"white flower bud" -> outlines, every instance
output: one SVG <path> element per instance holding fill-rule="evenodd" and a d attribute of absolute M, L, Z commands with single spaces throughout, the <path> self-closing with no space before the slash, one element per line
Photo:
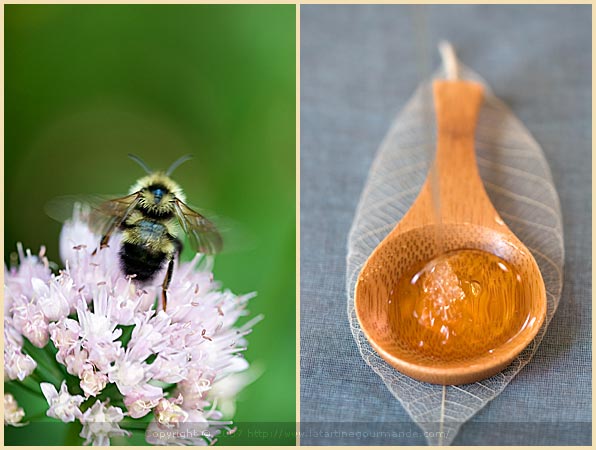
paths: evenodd
<path fill-rule="evenodd" d="M 62 381 L 60 392 L 59 393 L 51 383 L 40 383 L 40 387 L 49 405 L 49 408 L 46 415 L 60 420 L 64 422 L 72 422 L 81 415 L 79 408 L 84 399 L 82 396 L 78 395 L 73 396 L 68 393 L 66 382 Z"/>
<path fill-rule="evenodd" d="M 23 409 L 19 407 L 17 402 L 12 395 L 8 393 L 4 395 L 4 425 L 19 426 L 26 425 L 18 423 L 21 421 L 25 414 Z"/>
<path fill-rule="evenodd" d="M 80 388 L 84 391 L 86 397 L 92 396 L 96 396 L 104 389 L 108 382 L 108 378 L 105 374 L 91 370 L 84 370 L 81 376 Z"/>

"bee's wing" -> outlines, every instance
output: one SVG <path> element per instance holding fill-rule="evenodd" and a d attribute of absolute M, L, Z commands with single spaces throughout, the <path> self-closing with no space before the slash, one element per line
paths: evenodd
<path fill-rule="evenodd" d="M 88 222 L 91 229 L 96 233 L 102 235 L 113 229 L 122 222 L 138 202 L 138 193 L 134 193 L 123 197 L 114 198 L 114 197 L 98 195 L 72 195 L 56 197 L 47 203 L 44 208 L 48 216 L 60 222 L 65 222 L 72 219 L 74 213 L 77 208 L 76 205 L 80 205 L 84 208 L 88 209 L 88 213 L 79 218 Z"/>
<path fill-rule="evenodd" d="M 55 197 L 48 201 L 44 206 L 44 211 L 50 218 L 63 223 L 69 220 L 72 220 L 74 213 L 77 208 L 77 205 L 85 206 L 92 209 L 96 208 L 105 201 L 108 201 L 118 196 L 111 196 L 81 194 L 77 195 L 67 195 Z"/>
<path fill-rule="evenodd" d="M 223 241 L 221 236 L 214 224 L 202 215 L 193 210 L 181 201 L 176 198 L 175 205 L 177 218 L 182 228 L 189 238 L 190 243 L 194 250 L 204 254 L 213 254 L 221 252 L 223 245 Z"/>
<path fill-rule="evenodd" d="M 98 233 L 103 235 L 107 238 L 121 224 L 137 205 L 140 197 L 139 193 L 137 192 L 126 196 L 105 201 L 101 203 L 96 207 L 91 209 L 90 216 L 90 222 L 92 229 Z"/>

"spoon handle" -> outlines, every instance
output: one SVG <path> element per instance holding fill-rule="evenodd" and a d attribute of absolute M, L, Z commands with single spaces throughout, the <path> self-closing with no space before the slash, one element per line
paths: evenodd
<path fill-rule="evenodd" d="M 433 195 L 437 195 L 440 203 L 440 222 L 445 223 L 457 223 L 494 224 L 496 212 L 487 195 L 477 169 L 474 144 L 474 137 L 479 110 L 483 99 L 483 87 L 478 83 L 467 81 L 442 81 L 435 81 L 433 86 L 438 132 L 435 165 L 429 176 L 430 187 Z"/>

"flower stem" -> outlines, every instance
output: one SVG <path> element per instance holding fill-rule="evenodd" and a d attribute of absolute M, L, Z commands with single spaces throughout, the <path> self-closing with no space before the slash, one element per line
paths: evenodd
<path fill-rule="evenodd" d="M 56 366 L 62 372 L 64 376 L 68 375 L 67 368 L 62 364 L 57 361 L 56 356 L 58 351 L 51 340 L 50 340 L 47 345 L 43 348 L 44 352 L 49 359 L 52 363 L 52 366 Z"/>
<path fill-rule="evenodd" d="M 45 398 L 41 391 L 42 390 L 37 390 L 25 384 L 25 380 L 29 379 L 27 378 L 26 377 L 23 381 L 17 380 L 5 382 L 5 386 L 6 385 L 10 387 L 15 387 L 18 389 L 22 389 L 38 397 Z M 39 385 L 36 386 L 39 387 Z"/>
<path fill-rule="evenodd" d="M 59 384 L 63 378 L 63 375 L 54 362 L 49 361 L 49 355 L 42 349 L 35 347 L 31 342 L 26 339 L 25 338 L 23 348 L 37 363 L 37 370 L 45 377 L 49 378 L 49 380 L 55 384 Z"/>
<path fill-rule="evenodd" d="M 102 391 L 99 395 L 99 398 L 103 400 L 110 399 L 110 404 L 113 406 L 125 407 L 123 401 L 123 397 L 116 385 L 112 383 L 108 383 L 108 384 Z"/>

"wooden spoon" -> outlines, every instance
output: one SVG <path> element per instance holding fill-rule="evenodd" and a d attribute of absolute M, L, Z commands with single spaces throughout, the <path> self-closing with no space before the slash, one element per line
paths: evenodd
<path fill-rule="evenodd" d="M 358 319 L 370 343 L 385 360 L 398 370 L 418 380 L 440 384 L 459 384 L 470 383 L 491 376 L 504 369 L 533 339 L 544 321 L 546 314 L 546 299 L 544 282 L 535 259 L 499 216 L 487 195 L 477 169 L 474 146 L 474 134 L 479 110 L 483 96 L 483 87 L 476 82 L 439 80 L 433 85 L 438 131 L 437 147 L 434 165 L 416 200 L 404 217 L 370 255 L 359 276 L 355 289 L 355 306 Z M 414 265 L 428 261 L 441 253 L 459 249 L 478 249 L 494 254 L 511 264 L 522 277 L 524 294 L 531 300 L 530 313 L 535 319 L 532 324 L 489 354 L 472 357 L 468 360 L 456 362 L 425 361 L 415 355 L 400 342 L 398 318 L 389 311 L 396 306 L 387 301 L 401 276 Z M 432 195 L 438 196 L 441 205 L 438 218 Z M 441 249 L 435 238 L 437 227 L 441 227 Z"/>

